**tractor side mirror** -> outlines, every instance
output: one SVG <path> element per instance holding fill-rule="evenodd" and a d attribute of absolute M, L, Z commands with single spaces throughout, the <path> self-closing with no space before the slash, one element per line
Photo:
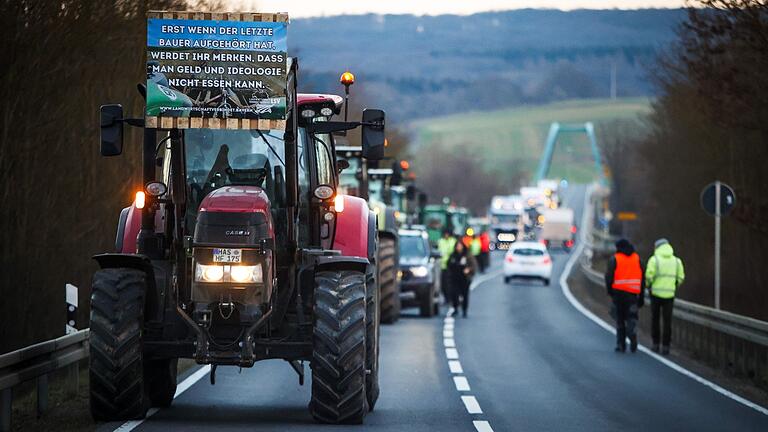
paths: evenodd
<path fill-rule="evenodd" d="M 102 156 L 116 156 L 122 154 L 123 138 L 123 107 L 119 104 L 110 104 L 100 106 L 100 122 L 101 126 L 100 137 L 100 152 Z"/>
<path fill-rule="evenodd" d="M 362 116 L 362 156 L 367 159 L 374 161 L 384 159 L 385 135 L 385 114 L 383 110 L 375 109 L 364 109 Z"/>
<path fill-rule="evenodd" d="M 344 159 L 341 159 L 336 162 L 337 172 L 340 173 L 344 170 L 350 167 L 350 164 L 348 160 Z"/>

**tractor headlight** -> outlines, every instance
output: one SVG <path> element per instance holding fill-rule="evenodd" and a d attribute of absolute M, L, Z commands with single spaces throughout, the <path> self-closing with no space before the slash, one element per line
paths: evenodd
<path fill-rule="evenodd" d="M 208 265 L 196 264 L 196 275 L 195 280 L 201 282 L 222 282 L 224 278 L 224 266 L 216 265 Z"/>
<path fill-rule="evenodd" d="M 263 278 L 261 265 L 257 265 L 253 266 L 230 266 L 230 275 L 231 281 L 241 283 L 262 283 Z"/>
<path fill-rule="evenodd" d="M 210 265 L 196 264 L 195 281 L 199 282 L 218 283 L 223 282 L 246 283 L 263 283 L 263 272 L 260 264 L 254 265 Z"/>
<path fill-rule="evenodd" d="M 418 266 L 410 269 L 414 277 L 421 278 L 426 277 L 428 274 L 428 268 L 425 266 Z"/>

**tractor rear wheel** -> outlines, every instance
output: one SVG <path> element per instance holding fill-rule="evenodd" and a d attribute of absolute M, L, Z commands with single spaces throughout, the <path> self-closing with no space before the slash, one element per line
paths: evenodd
<path fill-rule="evenodd" d="M 312 394 L 309 409 L 314 418 L 320 422 L 338 424 L 361 424 L 368 410 L 366 394 L 366 297 L 365 274 L 355 271 L 320 271 L 315 274 L 315 294 L 312 371 Z"/>
<path fill-rule="evenodd" d="M 127 268 L 111 268 L 97 271 L 94 275 L 92 284 L 90 322 L 90 404 L 92 416 L 97 420 L 108 421 L 144 418 L 150 405 L 143 353 L 143 332 L 144 294 L 146 290 L 146 274 L 139 270 Z"/>
<path fill-rule="evenodd" d="M 379 351 L 380 329 L 380 295 L 374 272 L 370 272 L 367 276 L 366 281 L 367 298 L 366 317 L 366 394 L 369 410 L 373 411 L 380 393 L 379 380 Z"/>
<path fill-rule="evenodd" d="M 380 237 L 377 253 L 378 279 L 380 290 L 381 300 L 381 322 L 389 324 L 395 323 L 399 319 L 401 307 L 399 287 L 397 281 L 397 272 L 398 268 L 396 260 L 397 255 L 396 250 L 396 243 L 394 239 L 389 237 Z"/>

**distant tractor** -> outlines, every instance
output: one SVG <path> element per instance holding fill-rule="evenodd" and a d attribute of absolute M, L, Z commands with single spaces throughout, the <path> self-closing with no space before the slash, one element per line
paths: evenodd
<path fill-rule="evenodd" d="M 427 205 L 423 207 L 420 217 L 420 223 L 426 226 L 430 242 L 434 246 L 445 230 L 449 231 L 454 236 L 461 237 L 465 235 L 468 225 L 469 213 L 467 209 L 444 203 L 440 205 Z"/>
<path fill-rule="evenodd" d="M 394 208 L 386 202 L 391 195 L 389 181 L 392 175 L 392 169 L 378 169 L 368 168 L 365 160 L 362 156 L 362 148 L 354 146 L 336 146 L 337 156 L 350 166 L 342 171 L 340 178 L 340 186 L 351 194 L 365 199 L 368 203 L 370 208 L 377 218 L 377 229 L 379 240 L 376 259 L 379 272 L 378 278 L 381 296 L 381 321 L 388 324 L 395 323 L 399 318 L 401 309 L 399 279 L 399 245 L 398 227 Z"/>
<path fill-rule="evenodd" d="M 286 129 L 165 129 L 145 127 L 143 119 L 125 119 L 121 105 L 106 105 L 101 107 L 101 155 L 114 156 L 121 153 L 124 122 L 143 128 L 143 187 L 132 206 L 124 209 L 119 218 L 116 251 L 94 256 L 101 269 L 94 274 L 91 298 L 90 333 L 90 396 L 92 417 L 107 421 L 144 418 L 149 408 L 170 406 L 176 389 L 177 359 L 188 358 L 212 366 L 210 382 L 214 383 L 217 366 L 249 367 L 263 359 L 283 359 L 291 364 L 304 384 L 304 361 L 310 362 L 313 377 L 309 410 L 316 420 L 327 423 L 361 423 L 368 411 L 373 409 L 378 397 L 379 313 L 376 260 L 377 236 L 375 217 L 363 199 L 337 194 L 338 170 L 332 133 L 362 126 L 362 157 L 373 161 L 383 157 L 385 112 L 365 109 L 359 122 L 331 121 L 332 116 L 339 113 L 343 100 L 340 96 L 296 94 L 297 62 L 288 60 Z"/>

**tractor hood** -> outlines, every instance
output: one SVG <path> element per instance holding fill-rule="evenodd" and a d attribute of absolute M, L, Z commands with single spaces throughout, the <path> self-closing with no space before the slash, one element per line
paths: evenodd
<path fill-rule="evenodd" d="M 255 186 L 226 186 L 213 191 L 204 198 L 200 205 L 194 237 L 196 243 L 217 243 L 254 245 L 263 239 L 273 238 L 274 234 L 269 198 L 262 188 Z"/>

